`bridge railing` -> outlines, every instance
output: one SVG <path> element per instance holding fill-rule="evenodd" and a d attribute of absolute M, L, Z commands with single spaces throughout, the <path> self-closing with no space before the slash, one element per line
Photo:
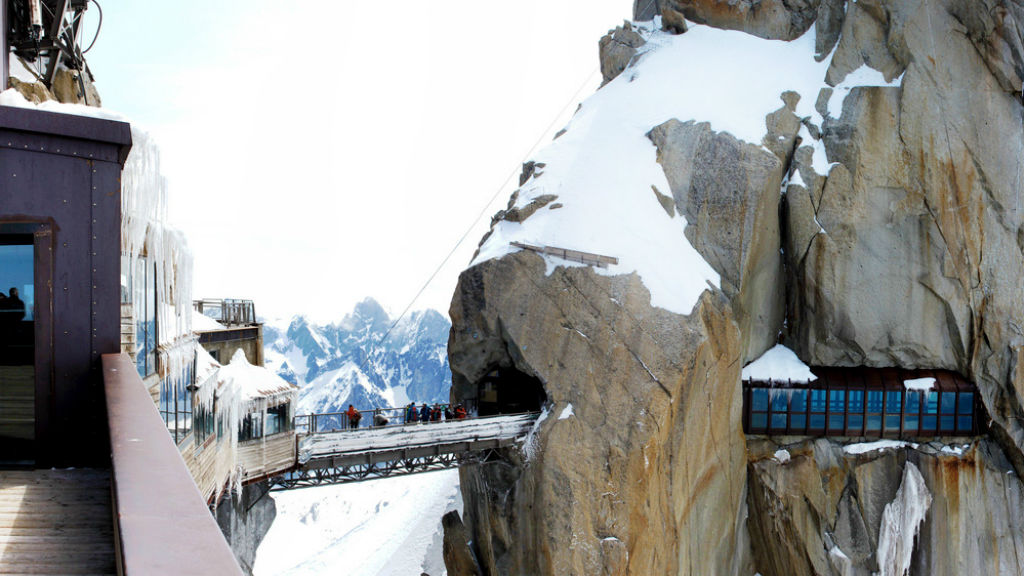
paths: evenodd
<path fill-rule="evenodd" d="M 347 412 L 336 412 L 298 415 L 294 416 L 294 427 L 297 434 L 304 435 L 324 433 L 341 432 L 347 430 L 399 426 L 418 424 L 431 424 L 455 419 L 454 415 L 446 419 L 444 413 L 446 406 L 451 413 L 450 405 L 439 404 L 440 414 L 436 419 L 429 418 L 423 419 L 420 412 L 421 406 L 417 406 L 417 420 L 408 420 L 407 407 L 392 407 L 358 411 L 361 417 L 356 425 L 352 427 Z"/>

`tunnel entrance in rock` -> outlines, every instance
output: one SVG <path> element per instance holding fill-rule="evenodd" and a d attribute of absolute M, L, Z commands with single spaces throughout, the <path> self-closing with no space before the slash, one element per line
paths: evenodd
<path fill-rule="evenodd" d="M 509 367 L 496 369 L 487 374 L 477 385 L 477 408 L 479 416 L 490 416 L 502 414 L 513 414 L 539 411 L 547 399 L 542 382 L 537 378 L 524 373 L 514 368 Z"/>

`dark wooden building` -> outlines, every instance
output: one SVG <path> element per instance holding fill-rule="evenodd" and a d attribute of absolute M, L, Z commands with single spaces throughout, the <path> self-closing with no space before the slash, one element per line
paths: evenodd
<path fill-rule="evenodd" d="M 0 462 L 38 466 L 75 466 L 104 465 L 109 462 L 109 444 L 100 355 L 119 352 L 120 334 L 121 171 L 132 143 L 129 125 L 122 122 L 0 106 L 0 289 L 5 295 L 0 304 Z"/>

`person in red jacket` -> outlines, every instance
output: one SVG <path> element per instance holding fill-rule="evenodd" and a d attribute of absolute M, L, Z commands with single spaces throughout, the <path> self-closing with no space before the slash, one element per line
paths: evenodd
<path fill-rule="evenodd" d="M 348 416 L 349 424 L 349 428 L 353 429 L 358 428 L 359 422 L 361 419 L 361 415 L 350 403 L 348 410 L 344 413 Z"/>
<path fill-rule="evenodd" d="M 454 413 L 456 419 L 461 420 L 467 418 L 467 412 L 465 408 L 460 404 L 456 406 Z"/>

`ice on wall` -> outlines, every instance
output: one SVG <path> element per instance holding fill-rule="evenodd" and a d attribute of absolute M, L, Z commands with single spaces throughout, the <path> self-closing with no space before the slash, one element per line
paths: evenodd
<path fill-rule="evenodd" d="M 906 576 L 913 553 L 915 539 L 932 501 L 931 495 L 920 472 L 914 464 L 908 461 L 905 467 L 901 484 L 893 500 L 884 509 L 880 527 L 877 558 L 881 576 Z"/>

